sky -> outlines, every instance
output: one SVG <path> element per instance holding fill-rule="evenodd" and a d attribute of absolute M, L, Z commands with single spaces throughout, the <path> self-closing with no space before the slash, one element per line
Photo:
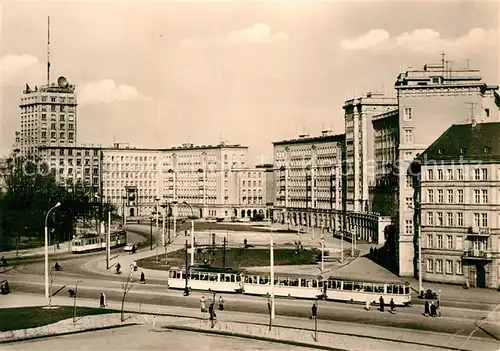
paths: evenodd
<path fill-rule="evenodd" d="M 5 1 L 1 2 L 0 87 L 1 108 L 0 155 L 9 154 L 14 140 L 14 131 L 20 127 L 19 98 L 27 82 L 30 86 L 46 84 L 47 36 L 47 17 L 51 16 L 51 80 L 64 75 L 76 87 L 78 102 L 78 143 L 110 145 L 114 142 L 127 142 L 136 147 L 165 148 L 188 142 L 199 145 L 216 144 L 221 141 L 249 146 L 250 164 L 272 163 L 272 142 L 296 137 L 300 134 L 316 135 L 326 128 L 336 133 L 344 133 L 343 102 L 371 91 L 382 91 L 395 96 L 394 83 L 401 70 L 422 68 L 425 63 L 439 63 L 443 51 L 454 67 L 468 67 L 480 69 L 487 84 L 499 84 L 499 2 L 429 1 L 396 2 L 390 1 L 317 2 L 293 0 L 277 2 L 224 1 L 174 2 L 128 1 L 116 2 L 94 1 L 21 2 Z"/>

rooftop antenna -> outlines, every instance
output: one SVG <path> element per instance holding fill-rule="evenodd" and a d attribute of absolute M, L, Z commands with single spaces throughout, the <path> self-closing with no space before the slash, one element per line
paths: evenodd
<path fill-rule="evenodd" d="M 466 61 L 466 67 L 468 71 L 469 69 L 469 58 L 467 58 Z"/>
<path fill-rule="evenodd" d="M 47 42 L 47 86 L 49 86 L 50 82 L 50 16 L 48 16 L 48 23 Z"/>
<path fill-rule="evenodd" d="M 445 68 L 445 54 L 443 51 L 441 54 L 442 59 L 441 57 L 441 66 L 444 72 Z"/>

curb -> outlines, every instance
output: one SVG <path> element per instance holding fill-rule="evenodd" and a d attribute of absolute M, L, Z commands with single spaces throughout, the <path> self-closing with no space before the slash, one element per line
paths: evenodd
<path fill-rule="evenodd" d="M 478 323 L 476 320 L 474 323 L 477 327 L 490 336 L 494 339 L 498 341 L 500 341 L 500 338 L 494 334 L 489 331 L 485 328 L 481 326 L 481 323 Z"/>
<path fill-rule="evenodd" d="M 54 333 L 43 335 L 28 337 L 20 338 L 9 340 L 0 340 L 0 344 L 7 344 L 19 342 L 28 341 L 46 338 L 54 337 L 59 336 L 63 336 L 88 332 L 104 330 L 115 329 L 123 327 L 131 326 L 140 325 L 140 323 L 128 323 L 124 324 L 116 325 L 111 326 L 97 327 L 85 329 L 74 331 L 59 333 Z"/>
<path fill-rule="evenodd" d="M 293 341 L 276 339 L 272 338 L 255 336 L 251 335 L 223 331 L 211 330 L 204 329 L 192 327 L 178 326 L 171 325 L 171 326 L 162 327 L 171 330 L 175 330 L 193 332 L 216 335 L 235 337 L 254 340 L 270 342 L 284 344 L 294 346 L 309 348 L 324 350 L 335 351 L 348 351 L 345 349 L 336 348 L 306 343 L 297 342 Z"/>

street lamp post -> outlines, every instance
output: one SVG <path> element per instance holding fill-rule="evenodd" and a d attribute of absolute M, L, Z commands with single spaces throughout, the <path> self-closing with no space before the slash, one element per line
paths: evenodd
<path fill-rule="evenodd" d="M 58 202 L 53 207 L 49 209 L 45 217 L 45 225 L 44 230 L 45 238 L 45 297 L 49 299 L 49 276 L 48 271 L 49 273 L 48 260 L 48 228 L 47 223 L 50 212 L 61 205 L 61 204 L 62 203 Z"/>
<path fill-rule="evenodd" d="M 324 242 L 325 240 L 323 236 L 321 239 L 321 271 L 323 275 L 324 269 Z"/>
<path fill-rule="evenodd" d="M 126 222 L 125 219 L 125 201 L 127 198 L 128 197 L 124 196 L 122 198 L 122 224 L 124 227 Z"/>
<path fill-rule="evenodd" d="M 274 278 L 274 249 L 273 234 L 273 230 L 271 230 L 270 243 L 270 264 L 271 294 L 271 319 L 272 321 L 275 317 L 275 299 Z"/>
<path fill-rule="evenodd" d="M 159 248 L 158 241 L 159 243 L 158 236 L 159 231 L 158 228 L 159 224 L 158 223 L 159 218 L 158 213 L 158 203 L 160 199 L 159 198 L 155 198 L 156 206 L 156 215 L 155 213 L 156 219 L 156 262 L 158 262 L 158 252 Z"/>
<path fill-rule="evenodd" d="M 73 318 L 73 323 L 77 322 L 76 321 L 76 306 L 77 294 L 78 284 L 83 282 L 81 281 L 77 281 L 76 286 L 75 284 L 74 301 Z"/>
<path fill-rule="evenodd" d="M 190 208 L 191 212 L 191 239 L 190 237 L 191 245 L 191 266 L 194 266 L 194 211 L 191 205 L 189 205 L 185 200 L 184 203 L 186 205 Z"/>

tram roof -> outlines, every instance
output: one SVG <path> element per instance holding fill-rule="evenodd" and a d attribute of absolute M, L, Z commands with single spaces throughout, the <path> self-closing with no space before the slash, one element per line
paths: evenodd
<path fill-rule="evenodd" d="M 330 274 L 327 279 L 336 280 L 341 280 L 347 282 L 365 282 L 370 283 L 391 284 L 398 285 L 405 284 L 405 285 L 410 283 L 403 279 L 394 278 L 390 279 L 384 278 L 368 277 L 364 277 L 348 275 L 334 274 Z"/>

